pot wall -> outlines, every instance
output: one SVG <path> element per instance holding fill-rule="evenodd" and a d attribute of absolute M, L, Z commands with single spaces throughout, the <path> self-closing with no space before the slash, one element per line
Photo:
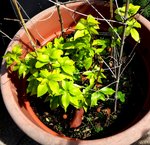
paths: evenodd
<path fill-rule="evenodd" d="M 37 124 L 20 101 L 18 97 L 18 91 L 16 87 L 16 80 L 11 80 L 8 75 L 8 70 L 7 72 L 5 62 L 3 59 L 2 67 L 1 72 L 2 70 L 1 77 L 1 88 L 4 101 L 7 108 L 9 112 L 13 119 L 16 123 L 25 133 L 38 142 L 45 145 L 89 145 L 93 144 L 98 145 L 128 145 L 132 143 L 141 137 L 143 133 L 150 129 L 149 121 L 150 121 L 149 102 L 143 110 L 145 117 L 142 112 L 142 119 L 131 127 L 122 132 L 112 136 L 101 139 L 88 141 L 84 140 L 84 141 L 79 140 L 77 141 L 70 139 L 51 134 L 46 131 Z M 31 19 L 27 24 L 27 26 L 34 39 L 40 43 L 40 45 L 44 45 L 48 41 L 59 35 L 60 27 L 58 15 L 55 7 L 52 7 L 40 13 Z M 81 16 L 74 12 L 74 10 L 88 14 L 95 14 L 95 11 L 91 9 L 91 7 L 87 5 L 83 5 L 83 2 L 79 2 L 77 3 L 67 4 L 67 9 L 64 9 L 62 5 L 61 10 L 63 16 L 64 28 L 69 28 L 69 31 L 72 31 L 72 27 L 74 26 L 76 22 Z M 141 48 L 140 52 L 144 55 L 145 64 L 147 64 L 148 80 L 150 82 L 150 53 L 150 49 L 146 42 L 148 42 L 148 38 L 150 38 L 150 23 L 148 22 L 143 24 L 141 33 L 146 32 L 142 35 L 141 44 Z M 9 44 L 7 51 L 11 50 L 11 46 L 15 43 L 22 42 L 26 46 L 31 47 L 28 39 L 23 29 L 20 29 L 14 37 L 14 41 Z M 96 6 L 104 12 L 108 12 L 109 9 L 105 3 L 101 3 Z M 106 23 L 102 23 L 101 29 L 106 29 Z M 150 90 L 147 95 L 147 100 L 145 101 L 150 101 Z M 72 9 L 73 11 L 67 10 Z M 144 21 L 140 21 L 141 23 Z M 90 7 L 90 12 L 89 10 Z"/>

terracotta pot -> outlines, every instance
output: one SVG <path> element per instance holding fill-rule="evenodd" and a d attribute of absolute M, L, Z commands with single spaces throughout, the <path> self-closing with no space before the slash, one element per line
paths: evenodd
<path fill-rule="evenodd" d="M 90 144 L 99 145 L 128 145 L 132 143 L 142 137 L 143 133 L 147 132 L 150 128 L 149 121 L 150 123 L 150 103 L 148 103 L 150 100 L 150 89 L 148 89 L 144 105 L 140 110 L 141 110 L 132 122 L 127 126 L 122 128 L 123 131 L 117 132 L 118 133 L 101 139 L 91 140 L 77 140 L 66 137 L 62 137 L 47 127 L 42 123 L 38 120 L 36 116 L 32 110 L 28 101 L 23 99 L 24 93 L 24 87 L 25 87 L 23 82 L 17 82 L 17 79 L 15 79 L 15 75 L 10 75 L 6 68 L 5 59 L 2 63 L 1 74 L 1 87 L 3 99 L 8 111 L 18 126 L 29 136 L 33 139 L 42 144 L 47 145 L 92 145 Z M 60 27 L 58 15 L 54 6 L 50 8 L 45 10 L 40 13 L 31 19 L 27 24 L 27 26 L 34 39 L 39 41 L 40 45 L 44 45 L 48 41 L 53 39 L 56 35 L 60 35 Z M 137 19 L 142 25 L 142 30 L 140 31 L 141 35 L 141 43 L 138 50 L 143 59 L 144 65 L 147 72 L 147 83 L 146 87 L 149 88 L 150 86 L 150 47 L 148 44 L 150 37 L 150 22 L 144 18 L 140 15 L 137 15 Z M 64 9 L 62 5 L 61 10 L 64 26 L 65 29 L 72 28 L 77 20 L 83 16 L 74 11 L 82 12 L 85 14 L 91 14 L 95 16 L 98 16 L 93 9 L 89 5 L 82 2 L 72 3 L 66 5 L 68 9 Z M 30 43 L 23 29 L 20 29 L 14 37 L 8 46 L 7 51 L 9 51 L 13 48 L 11 46 L 15 43 L 23 43 L 26 47 L 30 48 Z M 110 16 L 106 13 L 110 11 L 106 3 L 95 4 L 101 12 L 107 17 Z M 107 27 L 106 23 L 102 22 L 101 28 L 105 30 Z M 68 10 L 72 9 L 73 11 Z"/>

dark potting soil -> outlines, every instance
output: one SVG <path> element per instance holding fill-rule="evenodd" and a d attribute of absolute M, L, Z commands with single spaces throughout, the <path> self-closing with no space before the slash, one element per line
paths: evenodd
<path fill-rule="evenodd" d="M 127 68 L 122 77 L 120 82 L 121 86 L 121 90 L 126 94 L 126 99 L 125 103 L 118 102 L 117 108 L 117 112 L 113 114 L 114 106 L 114 100 L 112 99 L 108 100 L 104 102 L 99 101 L 99 106 L 95 107 L 89 108 L 87 112 L 85 112 L 83 118 L 82 123 L 78 128 L 74 129 L 70 128 L 70 122 L 73 117 L 75 110 L 72 106 L 69 106 L 68 111 L 66 112 L 60 107 L 54 110 L 51 110 L 49 106 L 49 102 L 47 103 L 43 103 L 43 99 L 42 98 L 32 97 L 34 96 L 29 97 L 29 100 L 34 111 L 39 118 L 43 123 L 54 131 L 60 134 L 61 135 L 67 136 L 72 138 L 85 139 L 95 139 L 105 137 L 119 132 L 129 127 L 132 123 L 133 122 L 138 121 L 134 119 L 137 118 L 139 112 L 140 112 L 144 102 L 145 98 L 144 98 L 146 90 L 144 90 L 144 89 L 146 85 L 146 76 L 145 72 L 146 72 L 141 60 L 137 55 L 132 62 Z M 139 68 L 140 65 L 140 70 Z"/>

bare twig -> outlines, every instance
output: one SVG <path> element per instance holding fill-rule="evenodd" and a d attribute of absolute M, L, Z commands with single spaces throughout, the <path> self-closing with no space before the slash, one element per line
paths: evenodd
<path fill-rule="evenodd" d="M 23 27 L 30 42 L 34 50 L 36 50 L 36 42 L 35 44 L 34 40 L 30 34 L 27 28 L 24 20 L 20 10 L 18 6 L 17 0 L 12 0 L 13 3 L 17 11 L 18 15 Z"/>
<path fill-rule="evenodd" d="M 56 0 L 56 6 L 59 18 L 61 29 L 62 36 L 64 36 L 64 32 L 63 21 L 60 9 L 60 6 L 58 0 Z"/>
<path fill-rule="evenodd" d="M 121 41 L 122 39 L 121 44 L 121 46 L 119 56 L 119 66 L 121 67 L 118 68 L 117 75 L 117 80 L 115 92 L 115 99 L 114 112 L 118 111 L 117 110 L 117 95 L 119 87 L 120 77 L 122 63 L 122 59 L 124 47 L 125 39 L 126 38 L 125 33 L 126 29 L 126 25 L 123 26 L 123 32 L 122 37 Z M 129 6 L 129 0 L 126 0 L 126 4 L 125 17 L 124 15 L 125 21 L 123 22 L 126 22 L 128 12 Z"/>
<path fill-rule="evenodd" d="M 110 0 L 110 19 L 113 19 L 113 0 Z"/>
<path fill-rule="evenodd" d="M 56 4 L 70 11 L 83 16 L 87 17 L 88 15 L 75 10 L 69 8 L 61 3 L 62 4 L 58 4 L 52 0 L 47 0 L 50 2 L 56 5 Z M 95 17 L 96 20 L 102 21 L 106 21 L 107 20 L 109 22 L 116 23 L 124 25 L 124 23 L 118 21 L 107 19 L 104 20 L 103 18 L 99 18 Z"/>
<path fill-rule="evenodd" d="M 12 41 L 12 38 L 6 34 L 6 33 L 1 30 L 0 29 L 0 33 L 7 37 L 8 39 Z"/>
<path fill-rule="evenodd" d="M 122 70 L 119 77 L 121 77 L 123 73 L 127 67 L 133 59 L 135 55 L 135 54 L 134 52 L 130 59 L 126 64 Z"/>
<path fill-rule="evenodd" d="M 115 79 L 116 77 L 116 76 L 112 70 L 109 66 L 104 60 L 103 58 L 102 60 L 104 63 L 108 68 L 112 74 Z"/>
<path fill-rule="evenodd" d="M 4 18 L 4 20 L 9 21 L 20 22 L 20 20 L 16 19 L 8 18 Z M 27 21 L 29 19 L 24 19 L 24 21 Z"/>

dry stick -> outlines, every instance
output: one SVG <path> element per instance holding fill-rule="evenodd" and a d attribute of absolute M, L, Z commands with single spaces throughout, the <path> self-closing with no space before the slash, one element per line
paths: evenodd
<path fill-rule="evenodd" d="M 20 22 L 20 20 L 16 19 L 8 18 L 4 18 L 4 20 L 9 21 Z M 27 19 L 24 19 L 24 21 L 27 21 Z"/>
<path fill-rule="evenodd" d="M 27 28 L 24 20 L 20 10 L 18 6 L 17 0 L 12 0 L 15 7 L 17 11 L 17 13 L 21 22 L 23 27 L 30 42 L 34 50 L 36 50 L 36 43 L 34 41 Z"/>
<path fill-rule="evenodd" d="M 52 0 L 47 0 L 50 2 L 56 5 L 56 4 L 60 6 L 61 4 L 61 8 L 62 7 L 70 11 L 83 16 L 87 17 L 88 15 L 80 12 L 67 7 L 67 5 L 66 7 L 64 3 L 62 4 L 63 3 L 59 4 L 58 4 Z M 124 23 L 118 21 L 106 19 L 100 18 L 95 17 L 96 20 L 105 21 L 107 20 L 109 22 L 116 23 L 124 25 Z M 64 4 L 64 5 L 63 6 L 63 4 Z"/>
<path fill-rule="evenodd" d="M 64 32 L 63 21 L 60 9 L 60 6 L 58 0 L 56 0 L 56 5 L 59 18 L 61 29 L 62 36 L 64 36 Z"/>
<path fill-rule="evenodd" d="M 113 19 L 113 0 L 110 0 L 110 19 Z"/>
<path fill-rule="evenodd" d="M 121 41 L 122 39 L 121 45 L 119 57 L 119 66 L 117 74 L 117 80 L 115 92 L 115 99 L 114 112 L 118 111 L 117 110 L 117 95 L 119 87 L 120 77 L 122 63 L 122 59 L 124 47 L 125 39 L 126 38 L 125 33 L 126 29 L 126 25 L 123 26 L 123 32 L 122 37 Z M 128 12 L 129 6 L 129 0 L 126 0 L 126 4 L 125 17 L 124 16 L 125 20 L 124 22 L 126 22 Z"/>
<path fill-rule="evenodd" d="M 5 36 L 12 41 L 12 38 L 7 35 L 7 34 L 0 30 L 0 34 L 1 33 Z"/>

